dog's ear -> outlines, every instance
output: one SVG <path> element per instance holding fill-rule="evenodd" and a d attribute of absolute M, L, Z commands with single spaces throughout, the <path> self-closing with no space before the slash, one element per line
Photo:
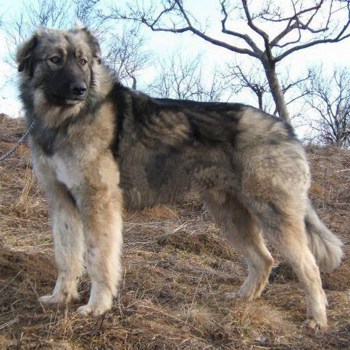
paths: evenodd
<path fill-rule="evenodd" d="M 92 50 L 93 56 L 96 60 L 98 64 L 101 64 L 101 51 L 99 43 L 96 37 L 85 27 L 80 29 L 83 31 L 84 31 L 88 38 L 89 42 L 89 44 Z"/>
<path fill-rule="evenodd" d="M 18 48 L 16 58 L 18 65 L 18 71 L 20 72 L 24 71 L 31 77 L 33 76 L 33 72 L 34 68 L 33 63 L 33 54 L 34 50 L 38 44 L 39 38 L 38 39 L 38 34 L 34 34 L 32 38 L 25 42 Z"/>

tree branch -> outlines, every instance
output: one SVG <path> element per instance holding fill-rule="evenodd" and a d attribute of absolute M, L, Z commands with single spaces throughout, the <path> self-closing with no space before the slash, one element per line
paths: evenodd
<path fill-rule="evenodd" d="M 171 4 L 171 6 L 166 8 L 160 12 L 158 16 L 154 20 L 150 20 L 146 17 L 145 13 L 136 13 L 133 10 L 132 16 L 128 15 L 120 15 L 119 18 L 139 22 L 145 25 L 155 32 L 166 32 L 178 34 L 181 33 L 189 32 L 212 44 L 222 47 L 233 52 L 250 56 L 259 59 L 259 54 L 249 49 L 229 44 L 224 41 L 219 40 L 206 34 L 202 31 L 194 26 L 188 16 L 186 11 L 183 6 L 181 0 L 174 0 Z M 175 10 L 176 8 L 184 20 L 186 25 L 179 28 L 178 29 L 175 25 L 171 28 L 164 26 L 160 25 L 162 17 L 171 12 Z M 238 34 L 236 37 L 241 38 Z"/>
<path fill-rule="evenodd" d="M 280 55 L 276 57 L 276 62 L 283 60 L 287 56 L 295 52 L 311 47 L 322 44 L 331 43 L 336 43 L 344 40 L 350 37 L 350 33 L 345 33 L 350 27 L 350 2 L 347 2 L 346 7 L 348 11 L 348 20 L 337 34 L 333 38 L 327 37 L 321 38 L 317 38 L 309 42 L 294 46 L 280 54 Z M 327 20 L 327 25 L 317 30 L 314 30 L 307 26 L 303 24 L 297 28 L 301 30 L 307 30 L 314 34 L 327 31 L 328 29 L 328 25 L 331 16 L 334 12 L 330 9 L 329 14 Z M 319 5 L 309 9 L 314 10 L 316 10 L 320 8 L 324 2 L 323 0 L 318 4 Z M 313 19 L 315 14 L 310 18 Z M 305 13 L 307 9 L 302 12 Z M 308 25 L 311 21 L 309 20 Z M 331 5 L 332 7 L 333 0 Z M 287 44 L 283 45 L 286 46 Z"/>
<path fill-rule="evenodd" d="M 291 48 L 275 58 L 276 62 L 278 62 L 284 59 L 284 58 L 292 53 L 311 47 L 321 44 L 334 43 L 342 41 L 350 37 L 350 33 L 340 38 L 328 39 L 321 39 L 317 40 L 307 43 L 295 46 L 296 47 Z M 346 26 L 349 27 L 349 24 Z"/>
<path fill-rule="evenodd" d="M 248 7 L 247 0 L 241 0 L 247 21 L 249 27 L 263 38 L 263 39 L 268 41 L 269 38 L 268 37 L 267 33 L 265 32 L 257 26 L 256 26 L 252 18 Z"/>
<path fill-rule="evenodd" d="M 260 56 L 262 56 L 263 53 L 254 42 L 250 36 L 246 34 L 244 34 L 234 31 L 227 29 L 226 24 L 228 17 L 228 15 L 225 4 L 225 0 L 224 0 L 220 2 L 221 8 L 221 10 L 224 16 L 222 20 L 221 19 L 222 27 L 222 33 L 237 37 L 245 41 L 252 49 L 252 50 Z"/>

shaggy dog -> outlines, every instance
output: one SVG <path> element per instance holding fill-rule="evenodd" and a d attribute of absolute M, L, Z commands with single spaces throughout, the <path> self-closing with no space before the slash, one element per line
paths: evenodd
<path fill-rule="evenodd" d="M 32 125 L 31 146 L 36 173 L 47 195 L 51 210 L 58 277 L 52 294 L 42 297 L 41 301 L 47 303 L 65 303 L 78 298 L 77 284 L 85 263 L 91 280 L 91 291 L 88 303 L 77 310 L 82 314 L 102 314 L 111 307 L 121 276 L 122 230 L 122 207 L 137 209 L 157 204 L 181 201 L 190 191 L 197 191 L 228 242 L 234 244 L 244 256 L 248 267 L 248 277 L 238 293 L 240 297 L 250 300 L 260 296 L 265 286 L 274 261 L 264 243 L 263 235 L 274 245 L 293 267 L 306 294 L 310 327 L 326 328 L 326 297 L 321 285 L 319 268 L 330 272 L 339 265 L 342 257 L 342 243 L 320 221 L 308 198 L 310 175 L 304 149 L 296 138 L 291 127 L 281 120 L 249 106 L 227 103 L 209 103 L 153 98 L 131 90 L 120 84 L 108 68 L 101 63 L 99 43 L 85 27 L 67 31 L 42 29 L 20 47 L 17 54 L 18 68 L 21 73 L 21 97 L 25 106 L 28 125 Z"/>

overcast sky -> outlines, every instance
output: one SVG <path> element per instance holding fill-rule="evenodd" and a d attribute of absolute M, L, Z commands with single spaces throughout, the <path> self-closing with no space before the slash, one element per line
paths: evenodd
<path fill-rule="evenodd" d="M 196 56 L 199 53 L 203 53 L 205 67 L 211 68 L 216 66 L 220 66 L 225 62 L 231 60 L 235 60 L 234 55 L 223 48 L 219 48 L 204 42 L 197 38 L 191 35 L 176 35 L 168 33 L 155 33 L 146 28 L 142 31 L 146 37 L 146 49 L 148 49 L 157 57 L 161 57 L 175 51 L 175 47 L 180 47 L 180 49 L 188 58 Z M 283 64 L 280 69 L 288 70 L 295 74 L 301 74 L 309 65 L 323 63 L 325 68 L 332 68 L 336 65 L 347 65 L 350 58 L 350 40 L 337 44 L 333 44 L 323 45 L 291 55 Z M 4 34 L 0 27 L 0 111 L 12 115 L 16 115 L 20 106 L 17 100 L 16 78 L 17 74 L 16 69 L 12 66 L 6 63 L 5 59 L 8 54 L 8 49 Z M 184 3 L 190 7 L 192 11 L 200 17 L 199 19 L 205 19 L 209 26 L 213 24 L 211 31 L 216 35 L 220 35 L 220 21 L 221 17 L 219 9 L 219 1 L 213 0 L 188 0 Z M 0 14 L 5 22 L 9 21 L 17 15 L 24 0 L 17 0 L 13 1 L 5 0 L 0 0 Z M 154 70 L 152 66 L 144 73 L 144 82 L 151 81 Z M 242 65 L 247 61 L 247 57 L 238 57 L 236 61 Z M 117 4 L 121 5 L 127 1 L 119 0 Z M 252 103 L 249 101 L 240 101 L 238 96 L 237 102 L 241 102 Z M 24 2 L 28 3 L 31 2 L 27 0 Z M 227 36 L 225 40 L 229 40 Z"/>

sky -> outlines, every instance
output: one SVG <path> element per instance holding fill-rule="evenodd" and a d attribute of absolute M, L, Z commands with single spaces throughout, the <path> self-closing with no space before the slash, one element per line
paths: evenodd
<path fill-rule="evenodd" d="M 145 48 L 151 51 L 155 57 L 163 57 L 174 51 L 178 48 L 188 57 L 194 57 L 201 52 L 204 59 L 204 66 L 208 68 L 208 72 L 216 67 L 222 67 L 224 62 L 233 61 L 237 62 L 243 66 L 246 65 L 248 60 L 246 56 L 235 58 L 233 54 L 227 50 L 215 46 L 205 42 L 189 34 L 154 33 L 147 28 L 143 28 L 143 34 L 146 38 Z M 292 75 L 302 75 L 303 71 L 309 66 L 313 64 L 322 64 L 327 70 L 339 65 L 343 66 L 348 65 L 350 53 L 350 39 L 341 43 L 324 45 L 318 46 L 292 55 L 284 62 L 280 69 L 290 71 Z M 6 62 L 6 57 L 8 57 L 8 49 L 4 33 L 0 27 L 0 113 L 5 113 L 14 116 L 21 114 L 21 106 L 18 100 L 17 79 L 18 75 L 15 66 Z M 221 18 L 219 7 L 219 1 L 213 0 L 187 0 L 186 2 L 193 13 L 198 14 L 199 18 L 205 21 L 208 25 L 209 30 L 220 38 L 223 38 L 218 25 Z M 18 0 L 14 1 L 4 0 L 0 0 L 0 15 L 6 23 L 10 22 L 19 12 L 22 4 L 32 2 L 28 0 Z M 142 73 L 144 82 L 148 82 L 152 80 L 156 68 L 151 66 Z M 244 95 L 240 95 L 235 102 L 251 103 L 255 102 L 249 100 L 249 96 Z M 123 0 L 119 0 L 117 4 L 121 5 L 128 1 Z M 224 40 L 231 40 L 228 36 Z M 241 25 L 238 21 L 235 26 Z"/>

